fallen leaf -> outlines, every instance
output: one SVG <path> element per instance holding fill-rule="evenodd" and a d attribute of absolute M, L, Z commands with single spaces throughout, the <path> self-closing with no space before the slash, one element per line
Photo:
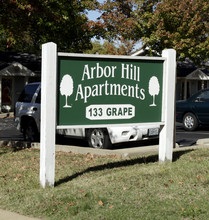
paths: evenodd
<path fill-rule="evenodd" d="M 169 180 L 170 184 L 171 183 L 175 182 L 173 180 Z"/>
<path fill-rule="evenodd" d="M 24 167 L 23 165 L 22 170 L 25 171 L 26 169 L 25 165 Z"/>
<path fill-rule="evenodd" d="M 202 176 L 198 175 L 195 177 L 199 180 L 201 177 Z"/>
<path fill-rule="evenodd" d="M 164 185 L 167 189 L 168 185 L 168 184 L 164 184 Z"/>
<path fill-rule="evenodd" d="M 86 162 L 94 160 L 94 155 L 89 153 L 86 155 L 85 161 L 88 161 Z"/>
<path fill-rule="evenodd" d="M 73 202 L 69 203 L 67 203 L 67 205 L 72 206 L 74 206 L 76 204 Z"/>
<path fill-rule="evenodd" d="M 181 186 L 184 182 L 183 181 L 179 181 L 178 185 L 179 184 L 181 184 Z"/>
<path fill-rule="evenodd" d="M 115 206 L 112 205 L 108 207 L 110 208 L 111 209 Z"/>
<path fill-rule="evenodd" d="M 98 204 L 101 206 L 103 206 L 103 202 L 101 201 L 102 200 L 98 201 Z"/>

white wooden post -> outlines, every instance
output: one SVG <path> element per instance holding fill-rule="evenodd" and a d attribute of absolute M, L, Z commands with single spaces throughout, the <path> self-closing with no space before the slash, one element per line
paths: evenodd
<path fill-rule="evenodd" d="M 53 43 L 47 43 L 42 46 L 42 64 L 41 87 L 41 125 L 40 132 L 41 130 L 40 143 L 40 182 L 42 187 L 44 188 L 48 186 L 54 186 L 55 170 L 55 146 L 56 124 L 56 89 L 57 67 L 57 45 Z"/>
<path fill-rule="evenodd" d="M 162 108 L 163 112 L 162 117 L 162 119 L 165 123 L 160 133 L 159 146 L 159 161 L 162 162 L 167 162 L 165 161 L 171 162 L 172 160 L 173 153 L 173 149 L 175 142 L 174 131 L 175 109 L 175 97 L 176 75 L 176 51 L 172 49 L 167 49 L 162 51 L 162 57 L 166 57 L 166 61 L 164 63 L 164 70 L 165 75 L 164 82 L 165 84 L 163 94 L 164 92 L 164 98 L 163 96 L 164 102 Z"/>

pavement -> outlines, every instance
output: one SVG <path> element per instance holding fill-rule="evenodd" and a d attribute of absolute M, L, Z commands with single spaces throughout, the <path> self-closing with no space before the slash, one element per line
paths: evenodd
<path fill-rule="evenodd" d="M 25 216 L 12 212 L 4 210 L 1 210 L 0 208 L 0 220 L 39 220 L 41 219 L 33 218 Z"/>
<path fill-rule="evenodd" d="M 58 151 L 70 152 L 74 153 L 83 154 L 106 155 L 115 155 L 120 157 L 125 158 L 143 157 L 153 155 L 157 155 L 159 150 L 159 145 L 145 146 L 136 147 L 120 149 L 106 150 L 102 149 L 95 149 L 87 147 L 81 147 L 70 145 L 71 146 L 65 145 L 56 145 L 55 150 Z M 38 220 L 37 218 L 33 218 L 21 215 L 17 213 L 12 212 L 0 209 L 0 220 Z M 37 149 L 40 149 L 40 143 L 29 143 L 21 141 L 13 141 L 4 140 L 0 141 L 0 147 L 5 146 L 10 146 L 29 147 Z M 189 150 L 201 148 L 209 148 L 209 138 L 205 138 L 207 139 L 199 139 L 196 143 L 196 145 L 185 147 L 179 147 L 177 144 L 175 149 L 174 147 L 174 152 L 179 151 L 184 151 L 189 149 Z M 4 116 L 8 118 L 8 115 Z M 1 115 L 0 115 L 1 118 L 3 116 Z"/>

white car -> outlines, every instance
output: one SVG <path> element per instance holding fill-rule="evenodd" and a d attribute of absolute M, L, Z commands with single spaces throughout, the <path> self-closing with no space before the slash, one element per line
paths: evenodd
<path fill-rule="evenodd" d="M 133 125 L 133 126 L 120 127 L 116 127 L 112 126 L 105 128 L 81 128 L 61 129 L 57 130 L 57 133 L 63 135 L 81 138 L 86 138 L 90 147 L 104 149 L 111 148 L 113 143 L 114 144 L 123 142 L 136 141 L 158 137 L 159 133 L 159 127 L 153 126 L 145 127 L 137 126 Z M 21 94 L 15 107 L 15 120 L 17 127 L 23 134 L 26 141 L 35 141 L 39 139 L 40 124 L 41 90 L 41 83 L 29 83 L 24 89 Z"/>

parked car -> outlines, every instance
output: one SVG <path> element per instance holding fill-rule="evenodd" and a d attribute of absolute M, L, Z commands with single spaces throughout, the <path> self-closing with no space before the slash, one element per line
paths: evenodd
<path fill-rule="evenodd" d="M 110 148 L 114 144 L 122 142 L 136 141 L 158 137 L 159 133 L 159 127 L 154 126 L 146 127 L 141 127 L 133 125 L 133 126 L 118 127 L 96 128 L 81 128 L 65 129 L 61 129 L 57 130 L 58 134 L 70 136 L 80 138 L 86 138 L 90 147 L 97 148 Z M 15 120 L 17 127 L 23 134 L 26 141 L 35 141 L 39 139 L 40 124 L 41 90 L 41 83 L 30 83 L 25 87 L 20 96 L 16 104 L 15 109 Z"/>
<path fill-rule="evenodd" d="M 176 121 L 182 123 L 185 130 L 189 131 L 193 131 L 198 128 L 199 125 L 209 125 L 209 89 L 205 89 L 198 92 L 191 97 L 187 100 L 183 101 L 177 101 L 176 104 Z"/>

